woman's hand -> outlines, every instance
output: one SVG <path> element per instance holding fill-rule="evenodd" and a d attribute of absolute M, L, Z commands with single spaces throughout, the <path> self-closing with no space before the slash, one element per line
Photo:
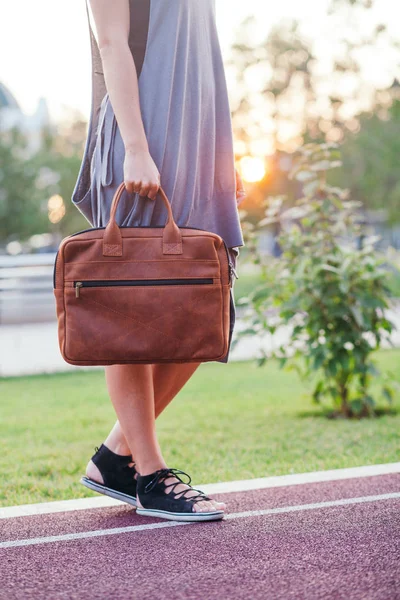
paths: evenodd
<path fill-rule="evenodd" d="M 136 150 L 126 150 L 124 164 L 124 180 L 127 191 L 131 193 L 138 192 L 140 196 L 146 196 L 153 200 L 155 200 L 160 184 L 160 174 L 148 150 L 142 149 Z"/>
<path fill-rule="evenodd" d="M 245 199 L 246 195 L 246 191 L 241 177 L 237 169 L 235 169 L 236 177 L 236 195 L 237 205 L 239 206 L 241 202 Z"/>

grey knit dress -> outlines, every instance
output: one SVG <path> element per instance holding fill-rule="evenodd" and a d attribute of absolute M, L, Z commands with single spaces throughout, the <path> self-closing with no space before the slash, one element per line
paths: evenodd
<path fill-rule="evenodd" d="M 150 153 L 160 173 L 161 184 L 170 201 L 176 223 L 180 226 L 200 228 L 216 233 L 224 239 L 234 263 L 243 241 L 236 201 L 233 141 L 231 117 L 224 68 L 216 26 L 215 0 L 130 0 L 130 22 L 129 45 L 137 69 L 141 113 Z M 91 25 L 88 13 L 92 58 L 92 100 L 87 141 L 72 200 L 92 226 L 105 226 L 109 217 L 111 202 L 116 189 L 123 180 L 124 145 L 105 85 L 99 50 Z M 167 213 L 161 198 L 154 201 L 138 194 L 125 192 L 121 198 L 116 217 L 120 226 L 159 226 L 165 224 Z"/>

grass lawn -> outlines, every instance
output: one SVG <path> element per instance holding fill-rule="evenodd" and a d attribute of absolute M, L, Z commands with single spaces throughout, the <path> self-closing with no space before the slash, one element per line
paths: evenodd
<path fill-rule="evenodd" d="M 295 373 L 281 372 L 273 362 L 261 369 L 251 362 L 224 364 L 204 363 L 158 421 L 158 430 L 163 450 L 169 465 L 187 471 L 192 475 L 194 484 L 380 463 L 400 460 L 400 398 L 396 398 L 393 414 L 374 419 L 349 422 L 329 420 L 321 416 L 320 409 L 312 405 L 308 395 L 310 387 L 301 383 Z M 113 410 L 106 394 L 102 371 L 82 372 L 0 380 L 1 409 L 0 426 L 0 467 L 1 473 L 0 502 L 1 506 L 88 496 L 90 492 L 78 483 L 94 447 L 100 444 L 114 421 Z M 383 370 L 399 371 L 400 351 L 382 351 L 377 357 Z"/>
<path fill-rule="evenodd" d="M 238 269 L 239 279 L 236 280 L 234 286 L 235 298 L 238 299 L 241 297 L 246 296 L 258 286 L 261 282 L 261 278 L 257 271 L 246 272 L 246 270 L 240 268 L 242 264 L 239 258 Z M 393 271 L 388 281 L 391 294 L 396 298 L 400 298 L 400 271 Z M 245 262 L 243 262 L 244 266 Z"/>

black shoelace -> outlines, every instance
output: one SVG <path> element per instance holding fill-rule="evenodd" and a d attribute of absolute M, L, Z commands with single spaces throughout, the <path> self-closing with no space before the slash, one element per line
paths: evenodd
<path fill-rule="evenodd" d="M 165 468 L 156 471 L 155 476 L 145 487 L 144 492 L 148 493 L 154 489 L 159 483 L 164 483 L 164 491 L 171 487 L 169 494 L 176 496 L 180 495 L 180 499 L 196 502 L 203 501 L 208 501 L 212 500 L 201 491 L 190 486 L 191 477 L 188 474 L 181 470 L 172 468 Z M 181 484 L 189 485 L 191 489 L 184 490 L 179 492 L 175 492 L 175 487 Z M 177 478 L 178 482 L 173 482 L 169 484 L 165 484 L 165 479 L 171 476 Z M 184 494 L 192 490 L 199 492 L 198 494 L 188 497 Z M 179 475 L 187 476 L 188 480 L 186 483 Z"/>

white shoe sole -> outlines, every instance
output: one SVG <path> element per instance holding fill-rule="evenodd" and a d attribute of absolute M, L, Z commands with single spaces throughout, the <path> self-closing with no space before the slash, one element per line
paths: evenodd
<path fill-rule="evenodd" d="M 138 506 L 136 513 L 143 516 L 161 518 L 169 520 L 180 521 L 192 522 L 205 521 L 218 520 L 222 519 L 224 515 L 224 511 L 201 512 L 193 513 L 182 513 L 170 512 L 161 510 L 140 508 Z"/>
<path fill-rule="evenodd" d="M 121 501 L 129 504 L 135 507 L 137 506 L 137 502 L 135 497 L 117 491 L 109 488 L 90 479 L 86 477 L 82 477 L 79 482 L 89 489 L 96 492 L 110 497 Z"/>

